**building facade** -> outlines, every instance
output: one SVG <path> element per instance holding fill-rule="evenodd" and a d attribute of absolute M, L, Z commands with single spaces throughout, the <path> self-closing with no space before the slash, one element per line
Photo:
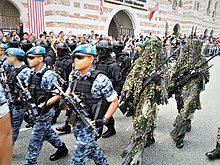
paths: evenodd
<path fill-rule="evenodd" d="M 128 35 L 137 35 L 141 33 L 144 35 L 149 35 L 149 33 L 160 36 L 176 34 L 184 34 L 188 35 L 196 33 L 197 35 L 204 34 L 208 36 L 220 36 L 220 0 L 140 0 L 104 0 L 104 11 L 103 15 L 100 15 L 99 8 L 99 0 L 45 0 L 45 19 L 46 31 L 53 31 L 57 34 L 61 29 L 67 34 L 70 30 L 75 34 L 88 34 L 93 30 L 97 33 L 115 37 L 123 34 Z M 24 26 L 24 31 L 29 32 L 28 23 L 28 0 L 0 0 L 0 28 L 14 29 L 19 27 L 19 22 L 22 22 Z M 151 22 L 147 17 L 157 3 L 159 1 L 159 8 L 155 13 Z"/>

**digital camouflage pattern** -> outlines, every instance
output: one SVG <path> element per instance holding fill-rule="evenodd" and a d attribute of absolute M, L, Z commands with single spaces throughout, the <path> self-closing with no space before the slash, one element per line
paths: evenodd
<path fill-rule="evenodd" d="M 176 64 L 173 69 L 173 72 L 170 85 L 171 87 L 175 86 L 177 82 L 184 78 L 185 75 L 191 73 L 194 69 L 198 74 L 197 76 L 192 78 L 188 80 L 186 84 L 178 89 L 178 91 L 183 100 L 183 104 L 181 108 L 177 117 L 174 125 L 175 127 L 171 133 L 171 136 L 175 143 L 176 142 L 184 139 L 186 131 L 192 118 L 194 112 L 201 109 L 200 98 L 200 94 L 202 90 L 204 90 L 205 85 L 209 80 L 209 67 L 207 63 L 200 68 L 195 70 L 196 67 L 199 66 L 207 60 L 201 55 L 201 49 L 202 43 L 198 40 L 190 40 L 186 45 Z"/>
<path fill-rule="evenodd" d="M 123 165 L 134 164 L 142 164 L 142 159 L 144 147 L 149 141 L 153 136 L 154 125 L 156 117 L 158 104 L 165 103 L 166 99 L 167 94 L 166 94 L 164 77 L 166 77 L 165 74 L 161 74 L 161 82 L 156 84 L 153 80 L 146 86 L 142 93 L 140 93 L 142 88 L 142 84 L 145 78 L 148 78 L 150 74 L 158 68 L 162 62 L 162 44 L 158 37 L 154 37 L 148 41 L 146 41 L 144 45 L 139 58 L 135 62 L 132 69 L 128 75 L 124 84 L 122 92 L 122 99 L 128 92 L 132 92 L 132 102 L 134 106 L 133 129 L 132 136 L 130 142 L 128 146 L 124 151 L 122 155 L 123 159 Z"/>

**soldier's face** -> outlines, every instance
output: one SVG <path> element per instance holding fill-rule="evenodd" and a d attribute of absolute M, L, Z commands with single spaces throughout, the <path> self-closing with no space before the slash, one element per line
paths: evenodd
<path fill-rule="evenodd" d="M 5 50 L 1 48 L 0 49 L 0 56 L 4 55 L 5 54 Z"/>
<path fill-rule="evenodd" d="M 27 57 L 27 61 L 29 66 L 31 67 L 35 67 L 39 65 L 39 64 L 43 62 L 43 56 L 29 54 Z"/>
<path fill-rule="evenodd" d="M 76 70 L 80 70 L 78 71 L 86 69 L 92 66 L 94 59 L 94 57 L 90 55 L 76 54 L 74 56 L 74 62 L 75 66 L 74 64 Z"/>
<path fill-rule="evenodd" d="M 16 56 L 7 55 L 7 60 L 12 66 L 16 60 Z"/>

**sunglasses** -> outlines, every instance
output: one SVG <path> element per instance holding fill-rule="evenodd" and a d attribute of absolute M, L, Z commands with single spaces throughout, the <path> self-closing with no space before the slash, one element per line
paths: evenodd
<path fill-rule="evenodd" d="M 73 59 L 83 60 L 85 57 L 92 57 L 89 55 L 81 55 L 77 54 L 79 55 L 75 54 L 73 57 Z"/>
<path fill-rule="evenodd" d="M 27 59 L 32 60 L 36 58 L 39 58 L 39 56 L 27 56 Z"/>

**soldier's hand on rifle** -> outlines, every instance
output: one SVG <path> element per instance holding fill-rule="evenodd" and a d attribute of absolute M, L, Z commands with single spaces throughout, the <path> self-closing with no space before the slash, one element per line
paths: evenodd
<path fill-rule="evenodd" d="M 95 128 L 104 126 L 105 125 L 109 122 L 109 119 L 108 119 L 104 117 L 103 119 L 99 119 L 91 121 L 91 125 Z"/>
<path fill-rule="evenodd" d="M 157 83 L 161 80 L 160 75 L 156 72 L 154 73 L 153 73 L 151 77 L 152 77 L 152 80 L 156 83 Z"/>
<path fill-rule="evenodd" d="M 191 77 L 195 77 L 199 75 L 199 72 L 196 72 L 194 69 L 191 73 Z"/>

